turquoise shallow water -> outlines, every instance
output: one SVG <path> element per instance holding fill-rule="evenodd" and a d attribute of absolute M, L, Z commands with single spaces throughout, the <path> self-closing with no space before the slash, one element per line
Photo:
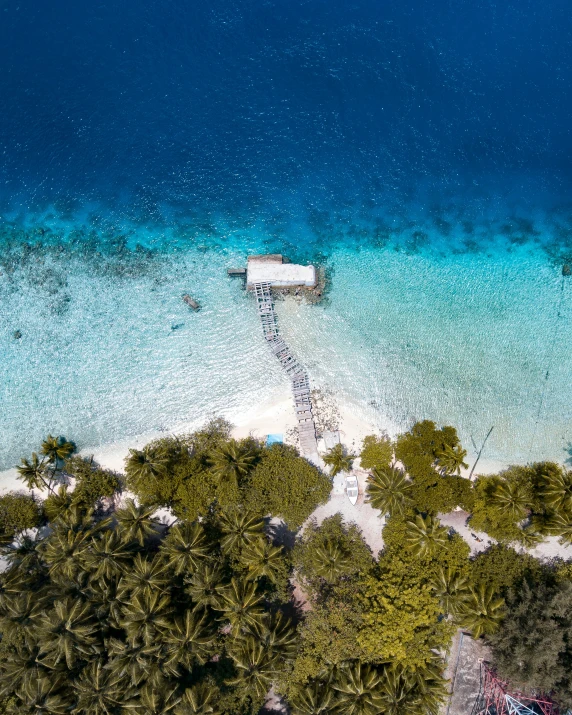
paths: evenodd
<path fill-rule="evenodd" d="M 48 432 L 65 434 L 86 448 L 223 414 L 232 420 L 283 391 L 287 383 L 264 345 L 251 298 L 225 273 L 228 266 L 243 265 L 248 251 L 289 250 L 288 242 L 250 226 L 232 234 L 222 224 L 215 238 L 211 232 L 185 239 L 169 231 L 140 227 L 124 234 L 128 247 L 111 240 L 112 232 L 78 233 L 82 217 L 53 216 L 37 216 L 26 225 L 28 248 L 13 231 L 1 258 L 0 297 L 4 309 L 0 317 L 0 382 L 2 389 L 0 468 L 10 467 Z M 472 438 L 479 444 L 490 427 L 494 426 L 485 457 L 505 462 L 568 458 L 572 435 L 572 360 L 566 340 L 572 326 L 572 278 L 562 278 L 561 263 L 549 249 L 555 227 L 537 221 L 534 237 L 492 226 L 470 230 L 479 235 L 479 249 L 468 250 L 467 232 L 454 225 L 445 233 L 428 225 L 402 225 L 384 233 L 365 219 L 317 250 L 315 232 L 308 231 L 301 258 L 317 258 L 328 270 L 329 288 L 324 302 L 313 306 L 289 300 L 277 303 L 282 331 L 309 370 L 315 386 L 327 389 L 374 425 L 405 429 L 416 419 L 427 418 L 457 426 L 470 452 Z M 198 298 L 204 309 L 192 314 L 180 300 L 185 291 Z M 156 248 L 155 252 L 135 248 L 137 242 Z"/>
<path fill-rule="evenodd" d="M 49 431 L 64 433 L 85 448 L 157 429 L 170 429 L 217 412 L 233 419 L 288 387 L 262 342 L 252 303 L 224 273 L 227 266 L 243 262 L 249 252 L 282 252 L 293 260 L 318 262 L 328 268 L 331 289 L 321 306 L 279 305 L 282 327 L 319 386 L 328 388 L 374 424 L 401 430 L 422 416 L 457 424 L 468 448 L 494 425 L 486 456 L 504 461 L 570 456 L 570 285 L 561 278 L 562 263 L 572 263 L 571 115 L 572 111 L 572 21 L 568 1 L 506 3 L 355 0 L 211 0 L 207 3 L 146 0 L 31 3 L 3 0 L 0 28 L 0 327 L 0 467 L 12 465 Z M 188 291 L 205 305 L 200 314 L 189 314 L 179 297 Z"/>

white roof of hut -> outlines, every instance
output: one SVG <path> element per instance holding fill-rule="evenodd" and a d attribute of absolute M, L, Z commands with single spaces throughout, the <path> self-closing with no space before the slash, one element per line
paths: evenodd
<path fill-rule="evenodd" d="M 313 288 L 317 284 L 315 267 L 311 265 L 306 266 L 290 263 L 284 263 L 282 255 L 278 254 L 271 254 L 259 256 L 249 256 L 247 263 L 247 287 L 252 287 L 255 283 L 268 282 L 274 287 L 306 287 Z"/>

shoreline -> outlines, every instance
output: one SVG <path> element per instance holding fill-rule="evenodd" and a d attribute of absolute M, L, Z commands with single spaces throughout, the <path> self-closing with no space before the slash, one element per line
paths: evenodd
<path fill-rule="evenodd" d="M 250 409 L 238 419 L 231 420 L 233 438 L 240 439 L 250 436 L 263 440 L 270 434 L 281 434 L 285 444 L 297 445 L 297 425 L 290 391 L 287 387 L 270 400 Z M 337 425 L 341 442 L 348 451 L 359 454 L 363 438 L 368 435 L 385 433 L 394 439 L 398 430 L 388 421 L 377 425 L 361 417 L 348 399 L 341 403 L 318 391 L 317 421 Z M 187 434 L 199 428 L 215 415 L 210 415 L 201 420 L 176 425 L 172 429 L 146 432 L 135 436 L 93 447 L 82 448 L 77 452 L 81 456 L 92 456 L 104 468 L 117 472 L 124 472 L 124 461 L 130 449 L 140 449 L 150 442 L 163 436 Z M 17 479 L 17 471 L 14 467 L 0 471 L 0 495 L 10 491 L 27 491 L 22 482 Z M 507 463 L 492 459 L 480 459 L 475 474 L 493 474 L 507 467 Z M 319 449 L 322 454 L 325 450 L 323 439 L 318 439 Z M 461 472 L 467 478 L 470 468 Z M 359 469 L 359 457 L 356 464 Z"/>
<path fill-rule="evenodd" d="M 317 422 L 325 429 L 337 426 L 341 442 L 348 451 L 356 454 L 352 471 L 358 477 L 359 493 L 357 505 L 353 507 L 345 495 L 343 481 L 334 478 L 328 501 L 316 508 L 309 518 L 314 518 L 319 522 L 339 512 L 347 523 L 354 522 L 359 528 L 376 558 L 383 547 L 382 528 L 386 520 L 364 500 L 368 472 L 361 468 L 359 456 L 364 436 L 386 434 L 393 439 L 400 432 L 388 423 L 375 425 L 357 414 L 349 399 L 339 404 L 331 394 L 315 390 Z M 297 445 L 297 426 L 290 389 L 286 388 L 272 399 L 249 410 L 232 423 L 232 437 L 240 439 L 250 436 L 263 440 L 270 434 L 281 434 L 285 444 Z M 209 415 L 202 420 L 178 425 L 171 430 L 154 431 L 91 448 L 79 449 L 78 456 L 94 457 L 100 467 L 124 474 L 124 461 L 131 448 L 140 449 L 153 440 L 168 435 L 183 435 L 198 429 L 216 415 Z M 452 528 L 469 544 L 473 556 L 496 542 L 486 534 L 479 532 L 480 539 L 475 540 L 472 528 L 464 523 L 465 513 L 457 511 L 439 515 L 443 524 Z M 540 559 L 569 558 L 572 554 L 572 546 L 559 545 L 556 537 L 548 537 L 545 542 L 532 549 L 514 545 L 518 551 L 526 551 Z M 20 480 L 15 467 L 0 472 L 0 497 L 10 491 L 30 492 Z M 507 467 L 508 463 L 492 459 L 480 459 L 473 476 L 498 473 Z M 461 470 L 461 476 L 468 478 L 474 458 L 466 457 L 470 468 Z M 323 454 L 327 448 L 321 437 L 318 441 L 319 454 Z"/>
<path fill-rule="evenodd" d="M 238 440 L 250 436 L 263 440 L 270 434 L 283 434 L 284 443 L 295 445 L 297 440 L 297 424 L 290 389 L 287 387 L 272 399 L 244 413 L 240 419 L 229 420 L 232 425 L 232 436 Z M 199 428 L 216 415 L 210 415 L 201 420 L 180 424 L 168 430 L 146 432 L 135 436 L 93 447 L 82 448 L 77 452 L 81 456 L 92 456 L 102 467 L 118 472 L 124 472 L 124 461 L 130 449 L 140 449 L 153 440 L 169 435 L 180 435 L 189 433 Z M 363 437 L 381 432 L 385 430 L 375 426 L 355 414 L 349 404 L 335 405 L 335 409 L 341 441 L 348 450 L 359 453 Z M 23 483 L 18 480 L 16 467 L 0 471 L 0 494 L 13 490 L 25 490 Z"/>

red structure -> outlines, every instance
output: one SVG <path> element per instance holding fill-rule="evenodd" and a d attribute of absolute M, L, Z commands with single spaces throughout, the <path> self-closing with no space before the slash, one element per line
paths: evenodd
<path fill-rule="evenodd" d="M 480 691 L 472 711 L 472 715 L 559 715 L 558 707 L 551 699 L 545 696 L 534 697 L 525 695 L 517 691 L 511 691 L 506 682 L 497 677 L 487 663 L 481 662 L 481 676 Z"/>

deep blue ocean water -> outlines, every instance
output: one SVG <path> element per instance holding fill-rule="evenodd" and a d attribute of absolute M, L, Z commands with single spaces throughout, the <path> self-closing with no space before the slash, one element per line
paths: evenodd
<path fill-rule="evenodd" d="M 7 436 L 0 448 L 0 466 L 8 466 L 48 431 L 64 431 L 84 447 L 199 418 L 211 409 L 233 415 L 277 390 L 283 378 L 269 367 L 263 375 L 247 362 L 266 359 L 247 299 L 225 277 L 225 268 L 251 251 L 281 251 L 293 259 L 323 263 L 331 274 L 331 296 L 322 306 L 283 312 L 284 326 L 320 384 L 354 401 L 356 407 L 402 428 L 419 416 L 457 423 L 465 441 L 496 424 L 490 456 L 502 459 L 565 458 L 571 442 L 570 287 L 561 274 L 562 264 L 572 260 L 571 139 L 572 23 L 568 2 L 381 1 L 212 1 L 34 2 L 0 1 L 0 289 L 1 427 Z M 180 292 L 193 289 L 207 305 L 195 323 L 180 313 Z M 356 332 L 353 352 L 341 325 Z M 332 354 L 345 369 L 331 373 Z M 228 338 L 239 324 L 240 341 Z"/>

